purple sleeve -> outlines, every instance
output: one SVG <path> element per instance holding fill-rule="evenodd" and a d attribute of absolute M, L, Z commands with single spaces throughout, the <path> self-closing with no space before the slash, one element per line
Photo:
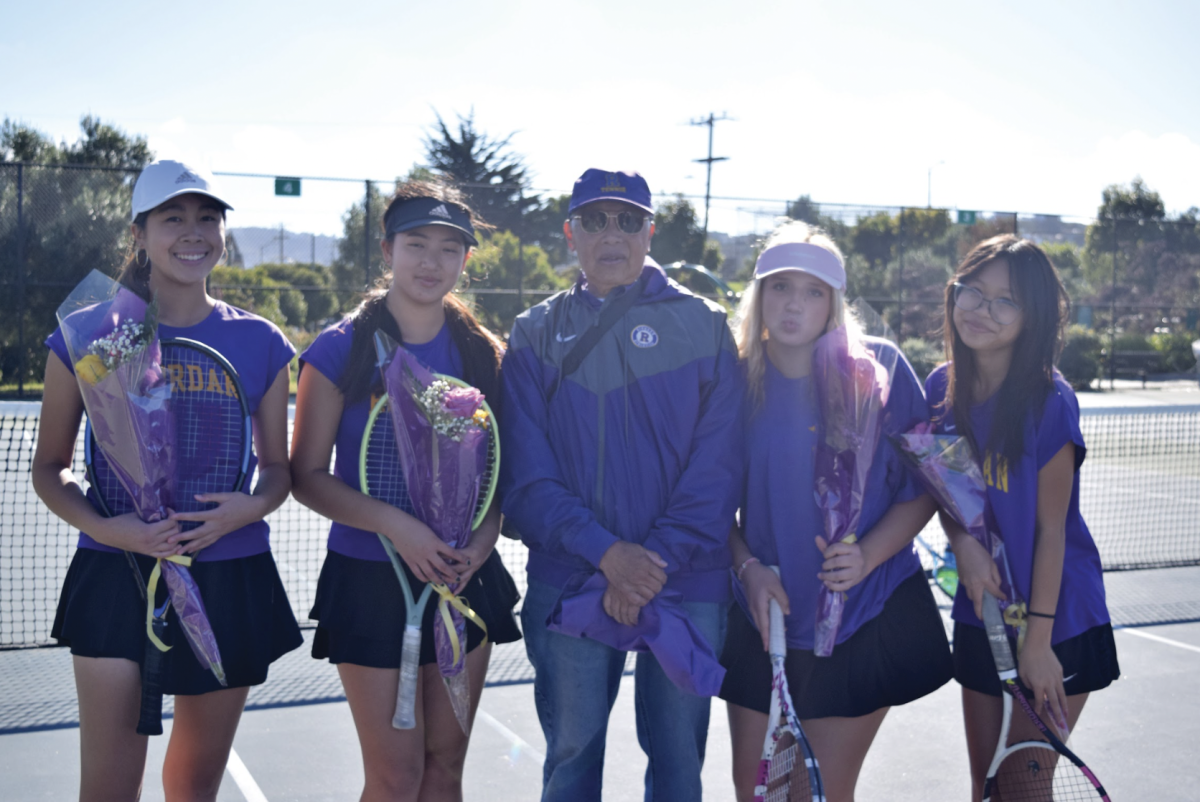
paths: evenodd
<path fill-rule="evenodd" d="M 56 328 L 45 341 L 45 343 L 49 350 L 56 355 L 74 376 L 74 367 L 68 352 L 65 338 L 62 332 L 61 328 Z"/>
<path fill-rule="evenodd" d="M 1047 397 L 1041 418 L 1036 429 L 1036 454 L 1038 471 L 1044 466 L 1068 443 L 1075 444 L 1075 471 L 1079 470 L 1086 454 L 1086 449 L 1080 428 L 1078 403 L 1074 393 L 1066 383 L 1058 379 L 1054 388 Z"/>
<path fill-rule="evenodd" d="M 347 318 L 321 332 L 318 336 L 301 355 L 301 370 L 306 365 L 310 365 L 335 384 L 340 380 L 349 352 L 352 340 L 353 323 Z"/>

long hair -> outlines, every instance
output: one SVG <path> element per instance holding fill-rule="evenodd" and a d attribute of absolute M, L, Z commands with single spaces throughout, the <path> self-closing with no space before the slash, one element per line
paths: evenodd
<path fill-rule="evenodd" d="M 739 356 L 745 365 L 748 391 L 755 412 L 762 407 L 764 399 L 764 384 L 767 358 L 765 344 L 769 337 L 763 322 L 763 279 L 755 279 L 747 286 L 735 315 L 733 328 Z M 768 236 L 763 249 L 786 243 L 808 243 L 824 248 L 832 253 L 844 264 L 844 257 L 836 244 L 824 230 L 801 221 L 789 221 L 779 226 Z M 844 323 L 852 340 L 861 336 L 859 327 L 845 301 L 844 292 L 831 287 L 832 297 L 830 316 L 825 331 L 831 331 Z"/>
<path fill-rule="evenodd" d="M 348 406 L 382 388 L 382 380 L 376 366 L 375 331 L 383 331 L 399 344 L 404 342 L 399 326 L 387 307 L 386 300 L 393 276 L 389 270 L 379 278 L 350 316 L 354 323 L 349 358 L 337 384 Z M 464 301 L 450 292 L 443 299 L 443 307 L 452 339 L 462 359 L 465 381 L 479 389 L 497 414 L 500 400 L 499 370 L 504 348 L 500 339 L 481 324 Z M 476 229 L 490 228 L 467 206 L 461 192 L 439 181 L 415 180 L 400 184 L 380 219 L 381 228 L 392 208 L 413 198 L 430 198 L 457 205 L 468 212 Z"/>
<path fill-rule="evenodd" d="M 946 287 L 944 330 L 946 355 L 949 360 L 945 401 L 953 411 L 957 430 L 968 438 L 982 459 L 985 449 L 1001 455 L 1014 466 L 1024 453 L 1024 426 L 1028 412 L 1039 414 L 1054 384 L 1054 364 L 1062 344 L 1069 303 L 1065 289 L 1054 266 L 1043 250 L 1033 242 L 1005 233 L 979 243 L 967 254 Z M 978 370 L 973 351 L 964 344 L 954 324 L 954 284 L 967 281 L 1000 258 L 1009 266 L 1009 281 L 1016 301 L 1022 308 L 1021 330 L 1014 343 L 1011 364 L 996 396 L 995 413 L 987 443 L 980 444 L 970 423 L 970 406 L 987 399 L 974 399 Z"/>

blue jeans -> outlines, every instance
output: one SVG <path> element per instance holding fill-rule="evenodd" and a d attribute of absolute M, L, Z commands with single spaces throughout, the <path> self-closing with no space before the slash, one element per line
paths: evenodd
<path fill-rule="evenodd" d="M 586 638 L 576 638 L 547 630 L 545 623 L 559 596 L 558 588 L 530 579 L 521 614 L 526 651 L 535 669 L 535 703 L 548 746 L 543 775 L 543 802 L 600 800 L 608 719 L 619 689 L 627 653 Z M 702 800 L 700 773 L 704 760 L 711 699 L 686 693 L 669 680 L 651 653 L 639 653 L 635 670 L 635 703 L 638 740 L 649 761 L 645 777 L 645 802 Z M 722 603 L 689 602 L 684 605 L 691 622 L 704 634 L 719 655 L 725 635 L 727 605 Z"/>

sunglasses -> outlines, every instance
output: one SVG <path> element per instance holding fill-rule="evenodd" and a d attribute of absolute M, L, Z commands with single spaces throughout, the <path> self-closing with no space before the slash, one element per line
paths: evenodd
<path fill-rule="evenodd" d="M 569 219 L 579 222 L 584 231 L 590 234 L 596 234 L 606 230 L 610 220 L 615 219 L 618 228 L 623 232 L 629 234 L 636 234 L 643 230 L 649 215 L 644 212 L 633 210 L 614 213 L 597 210 L 588 210 L 573 216 Z"/>
<path fill-rule="evenodd" d="M 979 289 L 955 282 L 954 287 L 954 300 L 955 306 L 965 311 L 975 311 L 986 304 L 990 316 L 998 325 L 1009 325 L 1015 322 L 1021 311 L 1021 307 L 1013 301 L 1003 298 L 998 298 L 986 301 Z"/>

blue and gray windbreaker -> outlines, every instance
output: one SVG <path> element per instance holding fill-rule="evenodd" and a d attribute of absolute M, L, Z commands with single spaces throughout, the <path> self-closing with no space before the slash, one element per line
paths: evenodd
<path fill-rule="evenodd" d="M 604 335 L 576 372 L 558 385 L 559 367 L 579 336 L 597 322 L 603 303 L 578 285 L 526 311 L 516 319 L 502 369 L 505 421 L 501 428 L 503 513 L 513 522 L 530 550 L 529 577 L 562 588 L 576 572 L 594 572 L 607 549 L 619 539 L 644 545 L 668 561 L 668 588 L 679 591 L 687 601 L 719 601 L 729 598 L 727 538 L 741 494 L 743 383 L 724 310 L 669 281 L 658 266 L 645 266 L 646 287 L 634 306 Z M 602 302 L 609 303 L 626 289 L 618 287 Z"/>

